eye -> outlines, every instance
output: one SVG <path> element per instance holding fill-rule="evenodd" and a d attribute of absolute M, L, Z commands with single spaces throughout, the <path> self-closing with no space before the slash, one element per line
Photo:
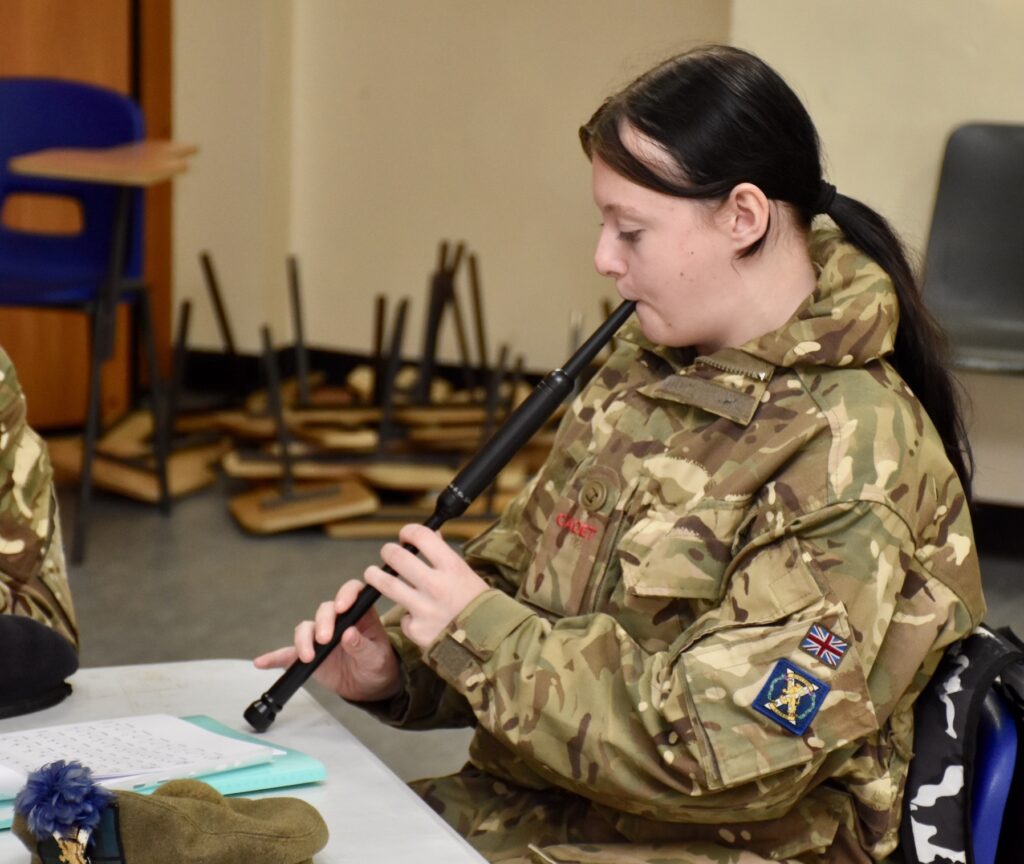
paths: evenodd
<path fill-rule="evenodd" d="M 636 230 L 628 231 L 620 231 L 618 234 L 618 239 L 623 242 L 631 245 L 637 242 L 642 232 L 641 228 Z"/>

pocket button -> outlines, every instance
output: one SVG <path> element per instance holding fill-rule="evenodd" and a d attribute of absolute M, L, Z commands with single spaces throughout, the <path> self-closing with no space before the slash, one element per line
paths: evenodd
<path fill-rule="evenodd" d="M 585 482 L 581 490 L 580 497 L 580 502 L 585 509 L 592 512 L 599 511 L 608 498 L 608 487 L 603 481 L 597 478 L 589 478 Z"/>

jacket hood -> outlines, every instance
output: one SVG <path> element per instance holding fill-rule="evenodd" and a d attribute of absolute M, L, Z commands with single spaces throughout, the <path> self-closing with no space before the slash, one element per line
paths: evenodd
<path fill-rule="evenodd" d="M 861 366 L 893 352 L 899 316 L 898 298 L 890 277 L 868 256 L 844 240 L 836 228 L 814 230 L 809 241 L 809 252 L 819 274 L 817 287 L 783 327 L 741 345 L 740 350 L 780 367 L 793 367 L 813 365 L 838 367 Z"/>

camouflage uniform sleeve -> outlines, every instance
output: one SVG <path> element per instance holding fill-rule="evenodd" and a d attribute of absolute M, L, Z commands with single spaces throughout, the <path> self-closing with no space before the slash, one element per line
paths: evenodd
<path fill-rule="evenodd" d="M 78 630 L 67 581 L 57 505 L 48 453 L 42 439 L 27 425 L 25 400 L 12 363 L 0 349 L 0 613 L 24 615 L 51 627 L 78 646 Z"/>
<path fill-rule="evenodd" d="M 825 770 L 834 773 L 881 724 L 873 697 L 872 666 L 888 634 L 914 550 L 905 522 L 884 505 L 860 503 L 829 507 L 814 520 L 742 551 L 726 571 L 718 604 L 698 619 L 664 650 L 648 651 L 609 614 L 597 613 L 548 621 L 503 592 L 487 591 L 467 607 L 425 653 L 426 662 L 467 699 L 480 725 L 547 781 L 621 811 L 663 821 L 711 821 L 771 819 L 788 811 Z M 933 645 L 935 633 L 949 629 L 959 613 L 952 595 L 934 595 L 943 598 L 919 623 L 923 638 L 907 641 L 905 665 L 916 672 Z M 842 651 L 834 664 L 801 648 L 815 625 L 831 636 Z M 650 565 L 664 568 L 657 581 L 686 594 L 687 563 L 678 557 Z M 890 687 L 904 686 L 879 675 L 879 695 L 891 702 Z"/>
<path fill-rule="evenodd" d="M 401 695 L 385 703 L 363 704 L 359 706 L 389 725 L 407 729 L 434 729 L 475 725 L 477 719 L 464 696 L 436 673 L 423 659 L 420 649 L 406 638 L 399 625 L 405 610 L 396 606 L 387 611 L 381 618 L 400 663 L 404 685 Z M 499 519 L 466 546 L 467 556 L 476 571 L 493 589 L 514 595 L 521 568 L 527 563 L 514 526 L 536 483 L 535 478 L 520 491 Z M 473 559 L 472 549 L 486 546 L 489 551 L 489 560 Z"/>

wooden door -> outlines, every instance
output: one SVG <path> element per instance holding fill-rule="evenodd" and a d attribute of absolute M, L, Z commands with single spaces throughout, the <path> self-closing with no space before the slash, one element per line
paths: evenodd
<path fill-rule="evenodd" d="M 102 85 L 136 97 L 145 111 L 149 136 L 170 138 L 171 0 L 0 0 L 0 76 L 27 75 L 66 78 Z M 30 423 L 39 430 L 75 426 L 84 423 L 88 385 L 88 337 L 86 317 L 80 313 L 0 308 L 0 343 L 13 360 L 27 397 Z M 169 355 L 171 198 L 169 187 L 147 191 L 145 252 L 146 278 L 151 290 L 162 364 L 166 370 Z M 103 415 L 108 420 L 127 409 L 129 376 L 127 314 L 121 309 L 115 357 L 103 369 Z M 41 199 L 13 202 L 1 215 L 5 223 L 54 230 L 73 230 L 74 214 Z"/>

